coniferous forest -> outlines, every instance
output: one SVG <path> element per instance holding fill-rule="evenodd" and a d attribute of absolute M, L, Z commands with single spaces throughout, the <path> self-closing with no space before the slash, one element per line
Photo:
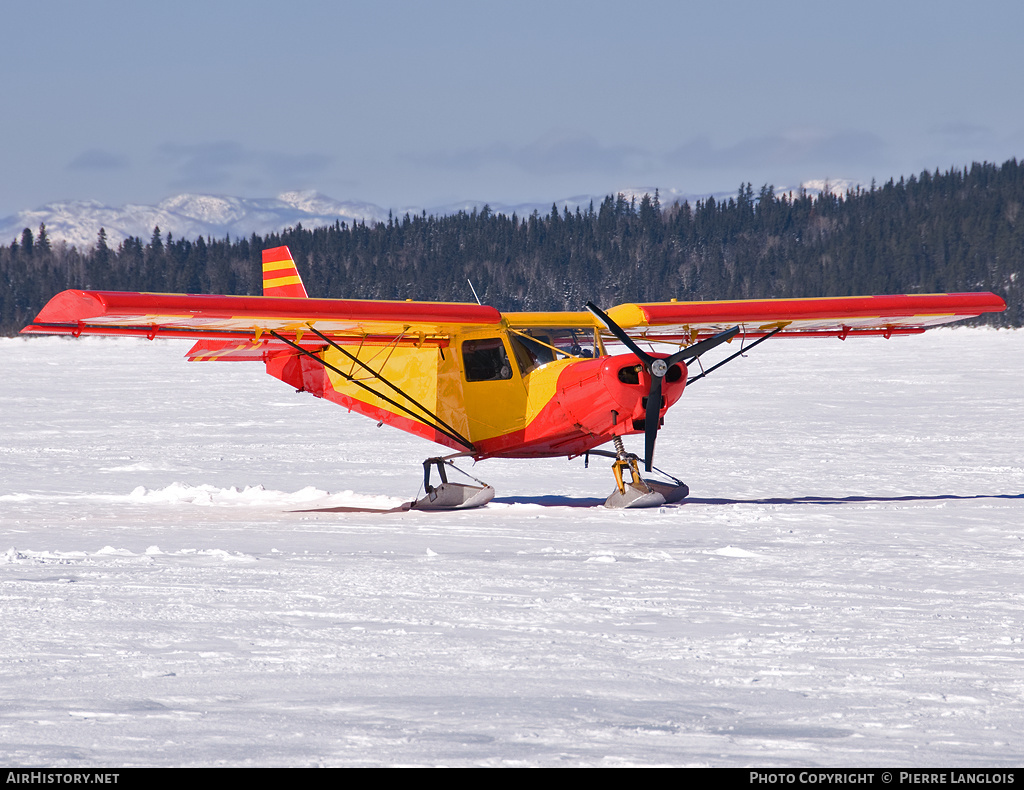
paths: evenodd
<path fill-rule="evenodd" d="M 69 288 L 163 292 L 260 294 L 262 286 L 261 250 L 288 244 L 311 297 L 472 301 L 469 279 L 483 302 L 504 310 L 579 310 L 588 299 L 607 306 L 626 301 L 700 300 L 988 290 L 1001 295 L 1008 304 L 1007 312 L 977 320 L 1002 327 L 1024 325 L 1024 165 L 1012 159 L 1000 166 L 988 163 L 920 175 L 840 195 L 776 195 L 770 185 L 756 191 L 747 183 L 730 200 L 661 205 L 657 193 L 637 201 L 609 196 L 597 207 L 522 217 L 491 213 L 490 209 L 441 217 L 408 215 L 371 226 L 341 223 L 314 229 L 296 227 L 262 237 L 177 239 L 154 228 L 151 239 L 130 238 L 112 248 L 102 230 L 93 249 L 82 250 L 49 240 L 45 228 L 27 229 L 8 246 L 0 246 L 0 333 L 16 334 L 56 292 Z"/>

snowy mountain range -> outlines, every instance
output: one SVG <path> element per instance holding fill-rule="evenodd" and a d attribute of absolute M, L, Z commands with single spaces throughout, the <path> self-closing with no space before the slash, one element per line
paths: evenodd
<path fill-rule="evenodd" d="M 290 191 L 273 198 L 248 198 L 200 194 L 183 194 L 168 198 L 155 205 L 127 204 L 116 208 L 94 200 L 54 202 L 0 219 L 0 244 L 18 238 L 25 227 L 34 232 L 44 223 L 51 241 L 87 248 L 95 244 L 100 228 L 105 228 L 108 243 L 114 246 L 130 235 L 148 241 L 157 225 L 165 235 L 184 238 L 262 235 L 301 224 L 305 227 L 325 226 L 337 222 L 386 222 L 390 211 L 374 204 L 360 201 L 340 201 L 315 191 Z M 548 214 L 553 203 L 526 203 L 513 205 L 484 201 L 465 201 L 459 203 L 433 207 L 408 206 L 392 211 L 395 217 L 402 217 L 407 213 L 443 216 L 490 206 L 492 212 L 527 216 L 535 210 Z M 583 195 L 552 201 L 561 210 L 600 204 L 605 196 Z M 801 188 L 813 193 L 827 189 L 840 193 L 853 184 L 844 181 L 802 183 Z M 663 206 L 678 201 L 704 199 L 710 195 L 688 195 L 673 189 L 660 189 L 660 196 Z M 654 194 L 654 187 L 614 190 L 615 194 L 639 200 L 645 194 Z M 733 196 L 734 192 L 710 194 L 716 199 Z"/>

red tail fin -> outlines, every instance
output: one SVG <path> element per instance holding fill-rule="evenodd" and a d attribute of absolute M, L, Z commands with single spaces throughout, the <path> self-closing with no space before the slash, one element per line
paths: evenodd
<path fill-rule="evenodd" d="M 287 245 L 262 251 L 263 274 L 263 296 L 302 298 L 307 298 L 307 294 L 298 272 L 291 254 Z"/>

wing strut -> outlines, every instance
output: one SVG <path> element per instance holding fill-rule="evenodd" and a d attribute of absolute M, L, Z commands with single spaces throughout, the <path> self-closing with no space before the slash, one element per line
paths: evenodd
<path fill-rule="evenodd" d="M 362 361 L 311 325 L 307 325 L 311 331 L 338 351 L 347 357 L 384 384 L 413 404 L 437 423 L 448 430 L 450 438 L 458 438 L 463 445 L 471 449 L 476 449 L 460 435 L 456 429 L 391 382 L 386 379 L 367 365 Z"/>
<path fill-rule="evenodd" d="M 453 441 L 474 452 L 477 450 L 471 442 L 442 420 L 390 382 L 333 342 L 314 328 L 309 327 L 316 335 L 360 365 L 378 380 L 390 387 L 419 408 L 435 421 L 433 423 L 401 404 L 327 362 L 316 354 L 289 340 L 274 330 L 270 330 L 270 334 L 326 368 L 331 370 L 350 382 L 401 410 L 414 419 L 446 436 Z"/>
<path fill-rule="evenodd" d="M 774 330 L 741 349 L 737 352 L 723 360 L 696 376 L 687 379 L 687 385 L 706 376 L 718 368 L 738 357 L 762 342 L 768 339 L 782 330 L 785 326 L 780 326 Z"/>

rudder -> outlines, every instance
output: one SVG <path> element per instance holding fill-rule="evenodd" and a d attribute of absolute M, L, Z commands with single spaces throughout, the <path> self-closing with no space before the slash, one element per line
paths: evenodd
<path fill-rule="evenodd" d="M 309 298 L 300 277 L 289 249 L 286 245 L 275 248 L 263 250 L 262 255 L 263 277 L 263 295 L 276 297 Z"/>

